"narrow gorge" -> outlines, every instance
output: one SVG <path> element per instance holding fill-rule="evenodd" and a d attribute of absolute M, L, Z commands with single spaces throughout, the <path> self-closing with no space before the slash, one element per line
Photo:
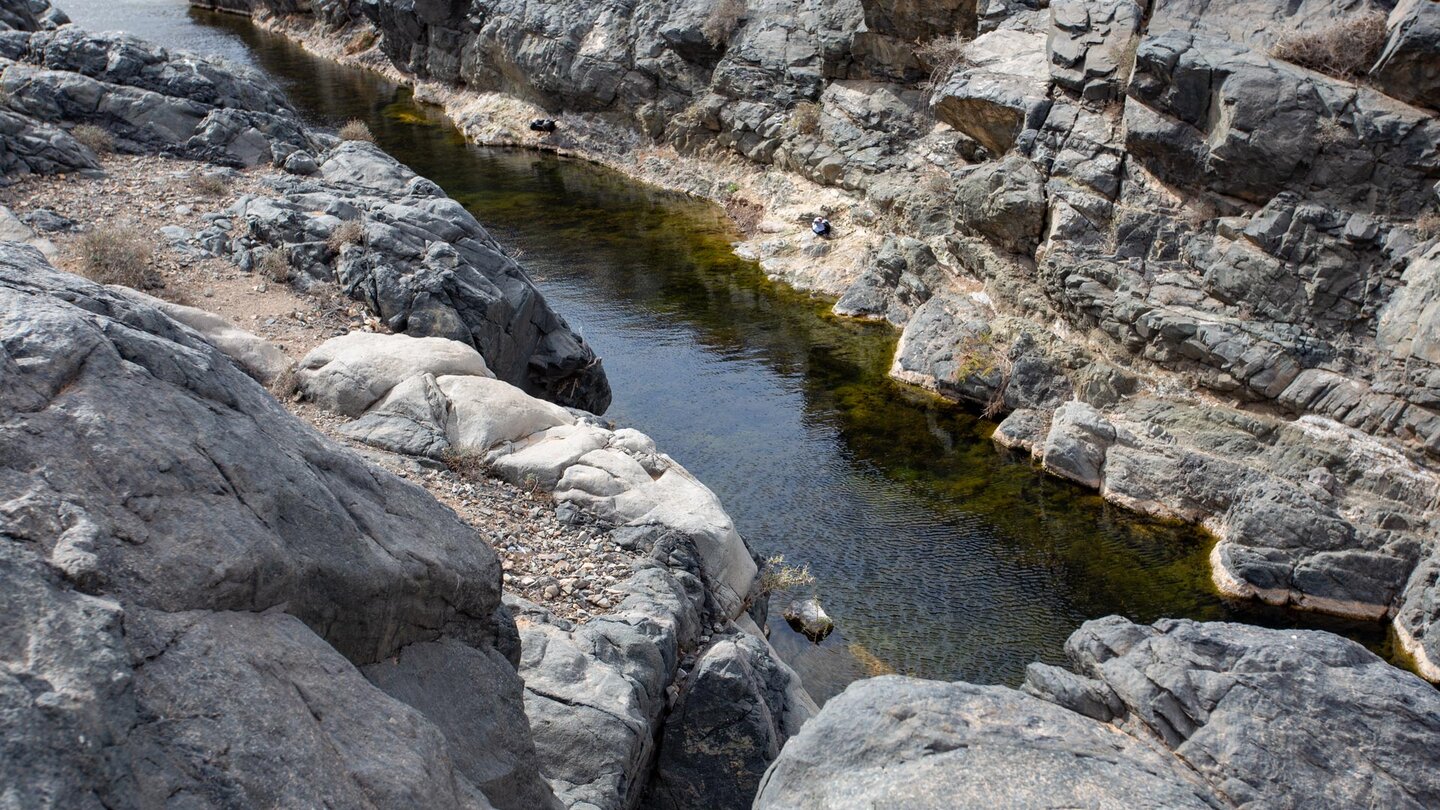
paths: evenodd
<path fill-rule="evenodd" d="M 632 808 L 1434 806 L 1440 803 L 1440 635 L 1440 224 L 1440 5 L 1430 0 L 1224 1 L 631 0 L 590 4 L 466 0 L 227 0 L 205 3 L 0 1 L 0 271 L 1 807 L 365 807 Z"/>

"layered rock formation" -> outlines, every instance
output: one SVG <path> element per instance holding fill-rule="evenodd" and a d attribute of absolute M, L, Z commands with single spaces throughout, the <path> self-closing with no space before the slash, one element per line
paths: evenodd
<path fill-rule="evenodd" d="M 1204 807 L 1351 807 L 1359 805 L 1422 808 L 1440 801 L 1440 784 L 1429 765 L 1440 734 L 1440 693 L 1417 677 L 1393 668 L 1355 643 L 1324 632 L 1264 630 L 1241 625 L 1163 620 L 1147 627 L 1115 617 L 1085 623 L 1065 645 L 1074 670 L 1032 664 L 1022 691 L 890 677 L 857 682 L 835 699 L 788 745 L 767 775 L 754 807 L 787 809 L 892 805 L 920 808 L 967 806 Z"/>
<path fill-rule="evenodd" d="M 325 24 L 373 30 L 385 55 L 406 74 L 471 90 L 505 92 L 562 114 L 562 130 L 545 141 L 605 158 L 604 131 L 621 152 L 637 133 L 700 155 L 714 147 L 851 195 L 831 216 L 843 240 L 870 240 L 835 311 L 889 320 L 904 328 L 892 375 L 1012 418 L 997 435 L 1004 443 L 1033 447 L 1049 467 L 1130 507 L 1205 523 L 1222 535 L 1214 578 L 1226 592 L 1354 615 L 1391 617 L 1426 676 L 1440 679 L 1425 629 L 1434 619 L 1435 469 L 1440 463 L 1440 366 L 1436 362 L 1435 220 L 1440 126 L 1434 111 L 1434 3 L 1330 0 L 1296 3 L 1102 0 L 922 4 L 860 0 L 637 4 L 627 15 L 603 7 L 508 3 L 411 5 L 327 0 L 312 7 Z M 1221 425 L 1237 426 L 1243 442 L 1286 445 L 1258 470 L 1220 479 L 1193 466 L 1215 455 Z M 766 238 L 758 255 L 848 256 L 795 235 Z M 1071 409 L 1050 429 L 1055 409 L 1076 398 L 1096 408 L 1096 433 L 1070 443 Z M 1095 448 L 1118 443 L 1165 461 L 1152 471 Z M 764 263 L 797 282 L 836 276 L 795 268 L 794 257 Z M 1375 480 L 1357 459 L 1376 452 L 1387 470 Z M 1213 426 L 1170 429 L 1203 410 Z M 1103 422 L 1132 425 L 1112 437 Z M 251 9 L 293 13 L 257 0 Z"/>

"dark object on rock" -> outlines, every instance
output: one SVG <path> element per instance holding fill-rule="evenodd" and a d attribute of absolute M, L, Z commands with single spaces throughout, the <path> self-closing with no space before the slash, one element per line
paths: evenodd
<path fill-rule="evenodd" d="M 543 118 L 531 120 L 529 127 L 530 131 L 538 132 L 551 133 L 555 131 L 557 127 L 556 123 L 553 119 Z"/>
<path fill-rule="evenodd" d="M 825 217 L 815 217 L 811 224 L 812 232 L 821 237 L 828 237 L 832 230 L 830 222 Z"/>

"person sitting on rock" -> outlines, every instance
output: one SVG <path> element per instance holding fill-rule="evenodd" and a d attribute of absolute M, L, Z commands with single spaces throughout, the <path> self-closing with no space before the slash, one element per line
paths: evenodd
<path fill-rule="evenodd" d="M 826 237 L 830 235 L 831 231 L 831 226 L 828 220 L 822 216 L 816 216 L 812 222 L 812 230 L 817 236 Z"/>
<path fill-rule="evenodd" d="M 537 132 L 551 133 L 555 131 L 556 127 L 556 123 L 553 119 L 543 118 L 539 118 L 531 121 L 529 125 L 530 130 Z"/>

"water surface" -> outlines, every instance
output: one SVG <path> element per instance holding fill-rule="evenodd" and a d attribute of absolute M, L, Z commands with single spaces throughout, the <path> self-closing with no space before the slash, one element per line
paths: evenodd
<path fill-rule="evenodd" d="M 740 530 L 758 551 L 809 567 L 838 631 L 816 647 L 775 619 L 773 640 L 821 701 L 864 674 L 894 671 L 935 678 L 1015 685 L 1032 660 L 1061 662 L 1064 639 L 1084 620 L 1114 613 L 1147 622 L 1166 615 L 1338 629 L 1382 649 L 1386 639 L 1379 625 L 1345 622 L 1227 602 L 1216 594 L 1208 579 L 1209 539 L 1192 529 L 1139 518 L 1035 469 L 1027 459 L 998 452 L 988 438 L 994 424 L 886 378 L 896 334 L 886 327 L 835 318 L 826 302 L 768 281 L 758 267 L 731 254 L 732 228 L 717 207 L 645 186 L 594 165 L 523 151 L 468 146 L 436 110 L 412 103 L 408 92 L 368 73 L 325 63 L 235 17 L 188 10 L 175 0 L 86 0 L 65 7 L 86 28 L 121 28 L 153 40 L 258 67 L 276 78 L 311 122 L 334 127 L 353 117 L 366 121 L 383 147 L 465 204 L 503 243 L 523 251 L 522 261 L 553 304 L 603 357 L 615 394 L 609 417 L 647 432 L 720 495 Z"/>

